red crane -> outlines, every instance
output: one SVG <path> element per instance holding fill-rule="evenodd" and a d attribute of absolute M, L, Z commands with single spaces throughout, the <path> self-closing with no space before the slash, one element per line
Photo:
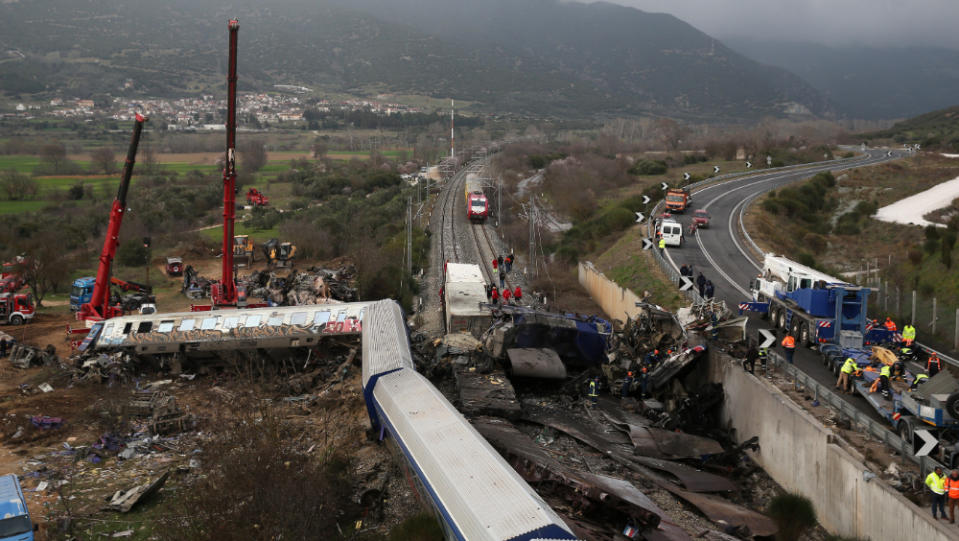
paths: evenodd
<path fill-rule="evenodd" d="M 233 255 L 235 209 L 236 174 L 235 159 L 236 117 L 237 55 L 237 39 L 239 24 L 237 19 L 231 19 L 228 24 L 229 32 L 228 98 L 228 108 L 226 126 L 227 147 L 223 177 L 224 197 L 222 258 L 220 282 L 212 284 L 211 297 L 214 306 L 235 306 L 238 300 Z"/>
<path fill-rule="evenodd" d="M 135 120 L 134 130 L 131 139 L 118 192 L 112 206 L 108 228 L 99 260 L 99 266 L 90 302 L 82 305 L 77 313 L 77 318 L 81 320 L 96 321 L 111 318 L 122 314 L 122 309 L 118 306 L 110 306 L 111 266 L 117 250 L 119 234 L 124 214 L 127 208 L 127 196 L 138 146 L 144 123 L 148 118 L 137 113 Z"/>

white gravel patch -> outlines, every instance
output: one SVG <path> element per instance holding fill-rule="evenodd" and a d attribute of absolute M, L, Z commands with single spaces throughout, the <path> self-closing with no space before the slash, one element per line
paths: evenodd
<path fill-rule="evenodd" d="M 886 206 L 879 209 L 874 217 L 878 220 L 895 223 L 924 226 L 933 225 L 939 227 L 946 227 L 942 224 L 939 224 L 925 220 L 923 216 L 932 211 L 949 206 L 955 198 L 959 198 L 959 177 L 952 180 L 941 183 L 929 189 Z"/>
<path fill-rule="evenodd" d="M 941 153 L 941 156 L 949 158 L 959 158 L 959 154 Z"/>

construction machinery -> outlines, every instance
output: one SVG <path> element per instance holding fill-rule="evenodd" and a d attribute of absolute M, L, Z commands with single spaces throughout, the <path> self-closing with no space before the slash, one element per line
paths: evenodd
<path fill-rule="evenodd" d="M 258 190 L 254 187 L 251 187 L 248 191 L 246 195 L 247 203 L 251 206 L 255 207 L 260 206 L 265 206 L 269 205 L 269 198 L 264 194 Z"/>
<path fill-rule="evenodd" d="M 229 36 L 228 85 L 226 132 L 226 151 L 223 175 L 223 228 L 221 274 L 221 280 L 211 285 L 211 297 L 214 306 L 236 306 L 238 299 L 237 285 L 235 279 L 234 255 L 237 241 L 234 237 L 234 226 L 236 206 L 235 198 L 236 190 L 236 142 L 237 76 L 237 40 L 239 24 L 237 19 L 231 19 L 228 24 Z"/>
<path fill-rule="evenodd" d="M 112 318 L 123 313 L 123 307 L 111 304 L 111 269 L 119 242 L 119 234 L 122 223 L 123 217 L 127 209 L 127 196 L 138 146 L 144 123 L 148 120 L 144 116 L 137 114 L 125 164 L 117 195 L 112 206 L 108 228 L 99 260 L 99 265 L 97 275 L 94 281 L 89 301 L 81 304 L 77 313 L 77 319 L 85 321 L 97 321 Z"/>
<path fill-rule="evenodd" d="M 120 293 L 130 293 L 126 295 L 114 294 L 111 287 L 107 293 L 111 296 L 110 305 L 120 305 L 123 310 L 136 310 L 140 304 L 147 302 L 154 302 L 151 286 L 131 281 L 127 281 L 111 276 L 109 280 L 109 284 L 116 287 Z M 70 306 L 72 311 L 79 311 L 83 305 L 91 302 L 96 288 L 96 277 L 83 277 L 76 279 L 73 283 L 70 298 Z"/>
<path fill-rule="evenodd" d="M 233 252 L 234 263 L 235 267 L 251 267 L 255 259 L 254 254 L 254 241 L 247 235 L 234 235 Z"/>
<path fill-rule="evenodd" d="M 296 246 L 289 242 L 280 242 L 274 238 L 263 245 L 263 250 L 268 266 L 275 268 L 289 268 L 293 266 L 296 250 Z"/>

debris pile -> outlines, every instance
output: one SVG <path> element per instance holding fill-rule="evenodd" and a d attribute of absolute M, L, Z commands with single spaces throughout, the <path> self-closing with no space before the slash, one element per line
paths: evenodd
<path fill-rule="evenodd" d="M 17 368 L 25 369 L 34 366 L 55 366 L 59 364 L 59 359 L 56 354 L 56 348 L 50 343 L 43 349 L 23 344 L 15 344 L 11 350 L 9 359 L 12 365 Z"/>
<path fill-rule="evenodd" d="M 287 306 L 327 303 L 331 301 L 352 302 L 358 300 L 357 290 L 352 285 L 357 272 L 353 265 L 347 265 L 335 270 L 312 267 L 305 271 L 291 270 L 287 276 L 282 277 L 271 271 L 254 271 L 249 277 L 242 280 L 251 296 L 263 299 L 272 305 Z"/>
<path fill-rule="evenodd" d="M 354 302 L 358 300 L 358 293 L 354 285 L 357 270 L 353 265 L 347 264 L 335 269 L 312 267 L 304 271 L 291 269 L 284 277 L 272 271 L 253 271 L 248 277 L 239 277 L 237 284 L 245 288 L 250 298 L 258 298 L 273 306 L 289 306 L 315 304 L 334 302 Z M 190 266 L 186 266 L 182 290 L 188 298 L 196 300 L 209 297 L 213 280 L 201 276 Z"/>

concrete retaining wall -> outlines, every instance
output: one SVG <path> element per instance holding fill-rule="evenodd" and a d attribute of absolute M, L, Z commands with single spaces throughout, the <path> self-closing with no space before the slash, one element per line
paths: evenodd
<path fill-rule="evenodd" d="M 635 316 L 638 312 L 636 304 L 641 298 L 630 290 L 621 287 L 609 279 L 602 273 L 595 268 L 591 262 L 579 262 L 578 267 L 578 276 L 580 285 L 588 291 L 594 301 L 596 301 L 610 318 L 625 321 L 628 316 Z"/>
<path fill-rule="evenodd" d="M 746 373 L 739 362 L 722 353 L 711 350 L 709 358 L 709 380 L 723 384 L 725 391 L 723 420 L 736 430 L 736 440 L 742 441 L 755 436 L 759 436 L 760 452 L 750 454 L 775 481 L 787 490 L 805 495 L 813 501 L 820 522 L 828 531 L 842 536 L 875 540 L 900 539 L 943 540 L 959 538 L 959 529 L 933 520 L 929 509 L 918 507 L 877 477 L 866 482 L 864 475 L 867 470 L 862 456 L 768 381 Z"/>

